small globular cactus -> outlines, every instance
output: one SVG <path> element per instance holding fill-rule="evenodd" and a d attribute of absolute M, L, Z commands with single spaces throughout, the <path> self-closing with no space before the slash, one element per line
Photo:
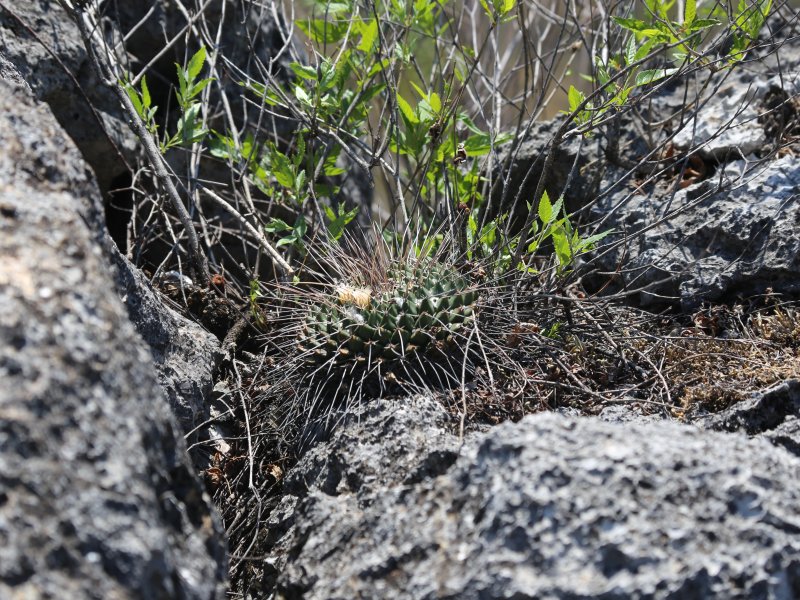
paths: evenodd
<path fill-rule="evenodd" d="M 301 325 L 299 344 L 304 359 L 311 364 L 370 369 L 386 365 L 384 372 L 391 373 L 394 365 L 408 363 L 402 371 L 408 373 L 418 358 L 432 351 L 446 351 L 457 346 L 466 329 L 473 325 L 476 314 L 477 289 L 470 286 L 469 280 L 456 269 L 430 258 L 389 266 L 378 285 L 369 287 L 346 281 L 335 286 L 329 296 L 310 308 Z"/>

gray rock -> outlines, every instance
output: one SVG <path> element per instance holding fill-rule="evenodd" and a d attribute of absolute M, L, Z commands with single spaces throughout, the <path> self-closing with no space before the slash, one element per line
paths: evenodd
<path fill-rule="evenodd" d="M 631 397 L 630 402 L 633 406 L 622 404 L 615 404 L 607 406 L 601 410 L 597 416 L 600 419 L 609 422 L 619 424 L 627 424 L 631 423 L 638 424 L 646 424 L 664 422 L 665 416 L 661 414 L 643 414 L 640 409 L 636 405 L 636 400 Z M 580 413 L 573 416 L 580 416 Z"/>
<path fill-rule="evenodd" d="M 452 457 L 420 478 L 412 464 L 425 464 L 432 451 L 412 441 L 420 434 L 412 427 L 384 439 L 382 444 L 360 444 L 360 429 L 344 430 L 299 463 L 291 475 L 293 495 L 285 499 L 278 516 L 291 515 L 294 523 L 275 548 L 286 565 L 277 581 L 279 598 L 560 598 L 796 598 L 800 592 L 800 493 L 795 484 L 800 472 L 800 462 L 780 448 L 739 435 L 712 433 L 673 424 L 613 424 L 594 419 L 575 419 L 543 414 L 504 424 L 467 441 L 460 457 L 447 469 Z M 416 420 L 424 433 L 451 449 L 456 439 L 420 413 Z M 393 457 L 409 457 L 386 475 L 361 477 Z M 384 423 L 411 410 L 400 403 L 377 408 Z"/>
<path fill-rule="evenodd" d="M 353 533 L 361 528 L 358 517 L 362 508 L 374 505 L 390 490 L 407 485 L 413 486 L 447 471 L 457 459 L 459 448 L 458 439 L 448 431 L 449 417 L 437 401 L 421 396 L 400 401 L 378 400 L 357 408 L 334 432 L 332 441 L 318 444 L 310 450 L 299 466 L 290 471 L 284 485 L 285 494 L 279 505 L 270 515 L 268 523 L 271 552 L 264 566 L 266 589 L 271 588 L 302 540 L 311 537 L 318 541 L 316 532 L 326 517 L 326 511 L 315 506 L 315 500 L 310 501 L 311 512 L 296 513 L 298 503 L 308 503 L 308 493 L 327 499 L 338 517 L 346 518 L 342 529 L 351 527 Z M 320 536 L 327 535 L 320 529 Z"/>
<path fill-rule="evenodd" d="M 706 301 L 732 302 L 737 295 L 750 296 L 770 289 L 790 296 L 800 294 L 800 245 L 793 234 L 800 215 L 797 199 L 800 172 L 792 156 L 777 157 L 770 154 L 797 115 L 791 100 L 800 95 L 800 46 L 786 27 L 775 42 L 762 45 L 762 57 L 754 54 L 734 69 L 669 84 L 642 109 L 651 121 L 662 121 L 672 115 L 667 129 L 677 132 L 673 142 L 677 150 L 703 157 L 710 178 L 680 190 L 672 174 L 648 182 L 626 179 L 625 170 L 608 165 L 591 214 L 595 227 L 616 232 L 602 243 L 609 245 L 591 263 L 598 269 L 599 277 L 586 276 L 590 285 L 608 291 L 626 291 L 643 306 L 680 303 L 685 310 L 693 310 Z M 622 128 L 626 144 L 635 132 L 645 138 L 646 122 L 631 121 Z M 668 143 L 664 130 L 651 131 L 654 146 Z M 645 154 L 634 146 L 626 151 L 630 159 Z M 776 32 L 781 24 L 776 17 L 770 26 Z M 686 106 L 686 99 L 699 97 L 698 103 Z"/>
<path fill-rule="evenodd" d="M 226 557 L 221 526 L 188 461 L 185 446 L 156 379 L 150 354 L 130 323 L 116 292 L 96 184 L 67 136 L 45 108 L 34 103 L 23 89 L 0 82 L 0 319 L 0 597 L 71 598 L 222 598 L 224 590 Z"/>
<path fill-rule="evenodd" d="M 759 117 L 763 111 L 760 107 L 769 91 L 774 88 L 783 89 L 790 97 L 800 93 L 799 72 L 790 72 L 770 78 L 763 75 L 752 80 L 750 75 L 735 71 L 736 76 L 725 80 L 715 89 L 716 93 L 686 122 L 673 141 L 677 149 L 688 150 L 700 147 L 700 153 L 705 157 L 723 161 L 736 157 L 745 157 L 762 150 L 768 144 L 768 138 Z"/>
<path fill-rule="evenodd" d="M 789 379 L 760 392 L 754 393 L 746 400 L 739 402 L 723 411 L 698 419 L 697 423 L 710 429 L 725 431 L 741 431 L 750 436 L 760 436 L 800 457 L 800 380 Z"/>
<path fill-rule="evenodd" d="M 272 68 L 272 75 L 280 80 L 285 80 L 290 72 L 289 64 L 293 61 L 284 37 L 286 28 L 276 18 L 282 19 L 280 11 L 276 12 L 267 4 L 254 4 L 241 0 L 226 0 L 211 3 L 204 7 L 201 21 L 212 31 L 220 30 L 219 50 L 224 57 L 239 69 L 249 73 L 257 72 L 256 64 L 262 69 Z M 106 13 L 108 24 L 126 37 L 125 50 L 135 69 L 153 63 L 153 68 L 167 81 L 175 81 L 175 63 L 183 63 L 186 58 L 186 53 L 196 51 L 180 43 L 176 44 L 158 60 L 157 55 L 162 52 L 165 41 L 182 35 L 187 24 L 186 12 L 178 8 L 177 3 L 172 0 L 153 0 L 146 2 L 116 2 Z M 238 73 L 232 73 L 230 81 L 223 83 L 235 85 Z M 157 91 L 160 85 L 154 78 L 150 78 Z"/>
<path fill-rule="evenodd" d="M 715 179 L 674 193 L 671 201 L 662 186 L 649 195 L 621 191 L 602 200 L 595 209 L 599 216 L 616 208 L 607 226 L 630 234 L 652 226 L 645 234 L 632 236 L 626 245 L 604 255 L 597 263 L 603 270 L 612 271 L 628 255 L 624 275 L 628 289 L 646 288 L 641 294 L 642 305 L 677 298 L 686 310 L 693 309 L 704 301 L 731 299 L 737 293 L 749 295 L 763 293 L 770 287 L 777 293 L 800 294 L 800 241 L 794 233 L 800 218 L 800 205 L 797 194 L 800 178 L 797 162 L 792 156 L 785 156 L 752 169 L 740 181 L 723 180 L 720 190 Z"/>
<path fill-rule="evenodd" d="M 724 162 L 758 153 L 773 142 L 765 130 L 763 116 L 769 109 L 764 106 L 766 98 L 772 90 L 782 90 L 786 98 L 794 98 L 800 95 L 800 49 L 792 31 L 796 26 L 796 14 L 782 17 L 776 13 L 771 19 L 756 47 L 751 49 L 745 63 L 736 68 L 723 70 L 708 78 L 689 79 L 680 87 L 656 100 L 664 114 L 677 113 L 686 114 L 681 120 L 681 127 L 673 140 L 676 147 L 684 150 L 697 149 L 702 156 Z M 695 109 L 686 110 L 685 98 L 694 98 L 697 94 L 702 98 Z"/>
<path fill-rule="evenodd" d="M 116 287 L 127 310 L 128 315 L 136 330 L 148 346 L 156 368 L 159 382 L 165 391 L 170 406 L 185 435 L 193 431 L 209 418 L 209 406 L 207 401 L 212 391 L 214 373 L 221 357 L 220 343 L 216 337 L 197 324 L 181 316 L 166 306 L 163 299 L 157 295 L 139 270 L 117 252 L 115 248 L 110 248 L 109 252 L 116 267 Z"/>
<path fill-rule="evenodd" d="M 209 416 L 205 401 L 212 386 L 212 374 L 219 358 L 219 343 L 212 335 L 168 308 L 159 300 L 138 270 L 122 257 L 108 238 L 100 200 L 90 175 L 71 173 L 67 183 L 84 201 L 96 240 L 116 265 L 116 284 L 137 330 L 149 345 L 158 370 L 159 378 L 184 431 L 191 431 Z M 25 0 L 14 5 L 15 14 L 28 24 L 39 24 L 37 34 L 43 42 L 56 44 L 58 59 L 48 53 L 36 38 L 32 39 L 10 14 L 0 10 L 0 39 L 6 43 L 0 54 L 0 74 L 4 80 L 19 82 L 24 74 L 37 97 L 47 102 L 60 122 L 68 121 L 66 131 L 94 168 L 95 173 L 114 175 L 125 166 L 120 163 L 113 168 L 104 166 L 111 150 L 102 144 L 109 144 L 77 90 L 65 95 L 73 82 L 58 64 L 59 60 L 74 72 L 84 73 L 85 78 L 78 81 L 94 94 L 91 98 L 99 107 L 109 109 L 103 120 L 116 120 L 120 112 L 115 100 L 100 90 L 89 74 L 91 67 L 87 60 L 75 26 L 57 5 L 45 10 L 40 4 Z M 123 123 L 124 130 L 114 129 L 116 141 L 123 145 L 133 136 Z M 81 171 L 86 168 L 77 156 L 66 164 L 73 171 Z M 48 177 L 64 177 L 56 165 L 48 170 Z M 27 134 L 33 138 L 40 135 L 35 122 Z M 64 137 L 62 133 L 51 133 L 60 145 Z M 43 156 L 35 156 L 34 161 L 44 160 Z M 71 106 L 76 102 L 84 102 L 78 107 Z M 15 67 L 7 58 L 15 60 Z M 71 109 L 78 113 L 68 114 Z"/>
<path fill-rule="evenodd" d="M 0 56 L 13 67 L 32 89 L 37 99 L 48 104 L 56 118 L 78 147 L 86 160 L 94 170 L 102 190 L 107 190 L 115 177 L 127 172 L 126 161 L 132 164 L 138 145 L 127 124 L 118 101 L 112 91 L 100 83 L 88 58 L 76 26 L 56 2 L 43 3 L 37 0 L 16 0 L 10 4 L 13 14 L 7 9 L 0 8 Z M 90 109 L 89 101 L 95 110 Z"/>

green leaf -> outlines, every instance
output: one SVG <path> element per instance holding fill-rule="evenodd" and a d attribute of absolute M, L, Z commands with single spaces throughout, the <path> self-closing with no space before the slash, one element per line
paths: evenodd
<path fill-rule="evenodd" d="M 464 149 L 467 153 L 468 156 L 481 156 L 487 154 L 491 149 L 491 135 L 484 133 L 476 135 L 473 135 L 467 138 L 464 142 Z"/>
<path fill-rule="evenodd" d="M 306 173 L 304 169 L 297 174 L 294 184 L 294 190 L 299 196 L 302 192 L 306 182 Z"/>
<path fill-rule="evenodd" d="M 328 227 L 328 232 L 331 238 L 338 241 L 342 235 L 347 224 L 353 221 L 359 212 L 359 207 L 355 207 L 349 211 L 342 213 L 342 208 L 341 204 L 338 208 L 339 214 L 337 215 L 332 209 L 327 206 L 324 207 L 326 214 L 330 220 Z"/>
<path fill-rule="evenodd" d="M 613 230 L 608 230 L 606 231 L 592 235 L 586 238 L 582 238 L 580 241 L 580 250 L 583 251 L 589 250 L 594 248 L 595 244 L 603 239 L 613 232 Z"/>
<path fill-rule="evenodd" d="M 383 58 L 375 63 L 370 69 L 367 74 L 367 79 L 371 78 L 378 73 L 382 71 L 391 65 L 391 61 L 387 58 Z"/>
<path fill-rule="evenodd" d="M 575 112 L 581 104 L 585 99 L 585 94 L 577 89 L 572 84 L 568 91 L 568 96 L 569 106 L 570 112 Z"/>
<path fill-rule="evenodd" d="M 653 31 L 657 33 L 657 30 L 652 29 L 652 26 L 644 21 L 632 18 L 625 18 L 613 16 L 612 20 L 624 29 L 639 33 L 643 33 L 647 31 Z"/>
<path fill-rule="evenodd" d="M 322 74 L 322 78 L 320 82 L 320 88 L 324 91 L 330 90 L 336 83 L 338 79 L 338 73 L 336 69 L 331 66 L 329 62 L 323 62 L 321 66 Z"/>
<path fill-rule="evenodd" d="M 337 15 L 344 13 L 352 12 L 353 8 L 351 4 L 344 2 L 326 2 L 323 9 L 326 17 Z"/>
<path fill-rule="evenodd" d="M 569 239 L 563 229 L 564 228 L 558 228 L 553 231 L 552 239 L 558 260 L 561 267 L 565 267 L 571 264 L 573 259 L 573 251 L 571 247 Z"/>
<path fill-rule="evenodd" d="M 632 62 L 637 62 L 643 59 L 649 55 L 652 50 L 659 42 L 658 38 L 650 38 L 637 50 Z"/>
<path fill-rule="evenodd" d="M 636 36 L 631 36 L 628 41 L 626 45 L 624 55 L 625 63 L 628 67 L 635 61 L 636 49 Z"/>
<path fill-rule="evenodd" d="M 176 63 L 179 87 L 178 96 L 179 105 L 183 107 L 186 105 L 188 93 L 188 84 L 184 70 L 181 66 Z"/>
<path fill-rule="evenodd" d="M 178 129 L 177 138 L 179 135 L 179 143 L 187 145 L 199 142 L 207 135 L 208 129 L 203 129 L 199 122 L 199 115 L 201 108 L 201 104 L 195 103 L 188 108 L 179 120 L 177 125 Z"/>
<path fill-rule="evenodd" d="M 494 11 L 492 6 L 491 9 L 488 3 L 487 0 L 480 0 L 480 3 L 483 8 L 485 12 L 492 22 L 494 22 Z"/>
<path fill-rule="evenodd" d="M 416 84 L 412 81 L 410 81 L 411 86 L 412 86 L 420 97 L 422 99 L 426 99 L 427 95 L 423 89 L 422 89 Z"/>
<path fill-rule="evenodd" d="M 419 123 L 419 119 L 416 114 L 414 110 L 406 100 L 397 92 L 396 98 L 398 107 L 405 117 L 409 123 Z"/>
<path fill-rule="evenodd" d="M 343 39 L 347 32 L 348 26 L 348 22 L 345 18 L 338 21 L 334 21 L 322 19 L 301 19 L 294 22 L 310 39 L 319 44 L 331 43 L 335 43 Z"/>
<path fill-rule="evenodd" d="M 265 231 L 272 233 L 277 233 L 285 231 L 289 231 L 293 229 L 292 227 L 282 220 L 277 218 L 271 218 L 269 222 L 264 226 Z"/>
<path fill-rule="evenodd" d="M 429 101 L 432 108 L 437 114 L 441 113 L 442 109 L 442 104 L 440 96 L 436 92 L 432 92 L 429 97 Z"/>
<path fill-rule="evenodd" d="M 314 67 L 302 64 L 295 62 L 290 63 L 290 67 L 295 74 L 299 77 L 303 79 L 317 81 L 317 71 Z"/>
<path fill-rule="evenodd" d="M 381 83 L 369 87 L 363 90 L 359 100 L 359 104 L 365 104 L 372 100 L 376 96 L 382 92 L 386 87 L 386 83 Z"/>
<path fill-rule="evenodd" d="M 684 14 L 683 23 L 685 27 L 690 27 L 694 21 L 696 16 L 696 0 L 685 0 Z"/>
<path fill-rule="evenodd" d="M 270 165 L 272 169 L 272 175 L 281 186 L 289 189 L 293 189 L 295 178 L 293 166 L 288 157 L 273 146 L 270 146 Z"/>
<path fill-rule="evenodd" d="M 483 132 L 472 120 L 465 112 L 460 112 L 457 117 L 459 122 L 463 123 L 468 129 L 477 134 L 483 134 Z"/>
<path fill-rule="evenodd" d="M 516 5 L 516 0 L 494 0 L 494 7 L 497 11 L 497 12 L 501 17 L 504 16 L 513 10 Z"/>
<path fill-rule="evenodd" d="M 299 85 L 295 87 L 295 95 L 298 100 L 303 104 L 307 106 L 312 106 L 312 102 L 310 97 L 307 92 L 303 88 L 303 87 Z"/>
<path fill-rule="evenodd" d="M 720 25 L 720 21 L 716 19 L 695 19 L 690 29 L 691 32 L 695 32 L 715 26 Z"/>
<path fill-rule="evenodd" d="M 374 45 L 378 37 L 378 23 L 377 19 L 371 19 L 370 21 L 362 22 L 361 33 L 362 36 L 360 42 L 357 47 L 358 50 L 367 53 L 371 52 Z"/>
<path fill-rule="evenodd" d="M 325 166 L 324 164 L 323 172 L 326 176 L 330 177 L 340 175 L 345 173 L 346 169 L 336 166 L 335 163 L 330 164 L 326 161 Z"/>
<path fill-rule="evenodd" d="M 124 84 L 124 88 L 136 111 L 140 118 L 144 119 L 144 112 L 142 102 L 139 94 L 133 86 L 129 84 Z"/>
<path fill-rule="evenodd" d="M 643 70 L 636 74 L 635 86 L 641 86 L 650 84 L 665 78 L 673 74 L 679 70 L 676 68 L 662 68 L 656 69 Z"/>
<path fill-rule="evenodd" d="M 215 79 L 211 78 L 207 78 L 189 86 L 188 95 L 189 96 L 184 99 L 189 100 L 195 97 L 202 92 L 202 90 L 210 84 Z"/>
<path fill-rule="evenodd" d="M 235 157 L 235 144 L 232 138 L 215 133 L 215 135 L 209 143 L 209 151 L 212 156 L 225 160 Z"/>
<path fill-rule="evenodd" d="M 294 228 L 294 232 L 296 241 L 300 241 L 305 235 L 307 231 L 307 224 L 304 216 L 301 214 L 295 223 Z"/>
<path fill-rule="evenodd" d="M 540 200 L 538 207 L 538 215 L 543 224 L 548 225 L 554 218 L 554 214 L 553 207 L 550 201 L 547 191 L 545 190 Z"/>
<path fill-rule="evenodd" d="M 206 49 L 203 45 L 192 57 L 187 68 L 188 80 L 189 82 L 193 82 L 197 77 L 202 69 L 206 59 Z"/>
<path fill-rule="evenodd" d="M 151 104 L 151 95 L 147 84 L 146 75 L 144 75 L 141 80 L 142 96 L 142 102 L 145 108 L 150 108 Z"/>

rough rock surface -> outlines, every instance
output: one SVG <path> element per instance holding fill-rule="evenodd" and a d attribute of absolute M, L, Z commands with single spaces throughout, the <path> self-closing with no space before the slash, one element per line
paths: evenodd
<path fill-rule="evenodd" d="M 599 275 L 585 278 L 592 287 L 610 292 L 646 288 L 635 298 L 643 305 L 679 303 L 688 311 L 705 301 L 732 301 L 738 294 L 753 295 L 769 289 L 797 297 L 800 293 L 800 245 L 794 234 L 800 215 L 797 191 L 800 177 L 794 150 L 779 156 L 769 155 L 779 144 L 796 135 L 800 116 L 800 52 L 794 15 L 789 25 L 777 16 L 768 25 L 776 38 L 759 46 L 761 55 L 753 53 L 743 65 L 716 73 L 709 80 L 688 78 L 668 85 L 639 109 L 652 121 L 666 124 L 658 129 L 627 114 L 619 132 L 600 131 L 592 140 L 569 139 L 560 145 L 545 184 L 551 199 L 563 194 L 568 209 L 575 214 L 588 204 L 591 224 L 582 223 L 582 233 L 615 232 L 602 243 L 610 245 L 591 263 Z M 508 166 L 506 189 L 495 185 L 492 207 L 508 210 L 519 192 L 521 209 L 532 199 L 550 143 L 561 120 L 535 124 L 517 149 L 510 145 L 502 151 L 500 164 Z M 666 174 L 643 186 L 643 182 L 654 171 L 654 163 L 631 166 L 640 157 L 670 142 L 677 156 L 684 152 L 703 157 L 708 179 L 679 190 L 676 174 Z M 620 165 L 610 164 L 604 154 L 609 133 L 619 139 Z M 687 108 L 686 98 L 695 98 L 699 93 L 701 101 Z"/>
<path fill-rule="evenodd" d="M 798 196 L 800 177 L 797 160 L 790 155 L 753 167 L 747 174 L 732 171 L 741 165 L 729 166 L 730 177 L 724 175 L 676 192 L 669 202 L 669 193 L 660 185 L 647 195 L 624 190 L 601 201 L 596 208 L 597 214 L 608 214 L 612 207 L 617 207 L 613 217 L 605 226 L 631 234 L 650 227 L 645 234 L 633 236 L 615 252 L 604 255 L 600 262 L 601 268 L 613 272 L 627 255 L 623 273 L 628 289 L 646 288 L 641 295 L 642 304 L 678 298 L 685 309 L 692 309 L 704 301 L 733 300 L 737 293 L 748 295 L 763 293 L 770 287 L 777 293 L 800 294 L 800 241 L 795 234 L 800 215 Z"/>
<path fill-rule="evenodd" d="M 645 186 L 639 181 L 619 181 L 624 170 L 608 169 L 591 216 L 603 222 L 601 228 L 617 232 L 605 241 L 626 241 L 598 258 L 594 264 L 602 273 L 611 274 L 626 291 L 646 288 L 638 297 L 643 305 L 678 301 L 687 311 L 706 301 L 734 301 L 738 295 L 748 296 L 765 292 L 767 288 L 795 297 L 800 295 L 800 244 L 794 234 L 800 215 L 798 196 L 800 170 L 793 151 L 775 155 L 769 153 L 780 143 L 786 143 L 800 118 L 796 99 L 800 91 L 800 47 L 795 39 L 780 48 L 779 58 L 772 54 L 714 75 L 696 112 L 685 113 L 685 98 L 695 96 L 681 85 L 673 86 L 653 101 L 651 118 L 657 121 L 674 114 L 675 127 L 680 127 L 673 141 L 677 150 L 704 156 L 708 179 L 679 187 L 675 176 L 663 177 Z M 610 280 L 605 275 L 596 284 L 601 287 Z"/>
<path fill-rule="evenodd" d="M 705 417 L 699 423 L 708 428 L 723 431 L 740 431 L 750 436 L 762 437 L 800 457 L 800 380 L 790 379 L 775 385 L 764 391 L 752 394 L 750 398 L 738 403 L 722 412 Z"/>
<path fill-rule="evenodd" d="M 199 325 L 181 316 L 165 306 L 164 301 L 157 296 L 139 270 L 112 248 L 110 253 L 117 268 L 115 281 L 117 290 L 128 311 L 128 315 L 136 330 L 148 346 L 157 370 L 158 379 L 166 394 L 170 406 L 186 435 L 210 417 L 208 402 L 213 385 L 213 375 L 221 356 L 220 344 L 217 338 Z"/>
<path fill-rule="evenodd" d="M 333 441 L 319 444 L 309 451 L 302 463 L 291 471 L 284 486 L 285 495 L 269 519 L 269 544 L 273 544 L 271 556 L 266 563 L 264 589 L 270 589 L 275 583 L 275 577 L 287 567 L 287 558 L 296 554 L 299 544 L 324 545 L 326 532 L 317 529 L 326 517 L 336 513 L 338 518 L 349 514 L 342 530 L 351 527 L 353 532 L 360 531 L 360 507 L 373 505 L 386 491 L 405 485 L 414 485 L 447 471 L 458 457 L 459 441 L 447 430 L 448 416 L 439 403 L 425 397 L 416 397 L 400 402 L 378 400 L 365 405 L 335 431 Z M 313 507 L 316 501 L 306 497 L 309 492 L 331 508 L 332 513 L 321 507 Z M 298 511 L 298 505 L 309 505 L 311 512 Z M 289 569 L 306 568 L 290 562 Z"/>
<path fill-rule="evenodd" d="M 97 186 L 71 142 L 46 109 L 35 104 L 24 90 L 0 81 L 0 250 L 0 511 L 0 597 L 87 598 L 220 598 L 225 585 L 225 555 L 221 527 L 189 463 L 182 437 L 163 398 L 148 351 L 133 328 L 117 295 L 108 258 Z"/>
<path fill-rule="evenodd" d="M 38 0 L 14 0 L 5 8 L 0 7 L 0 56 L 12 65 L 33 91 L 37 99 L 48 104 L 56 118 L 78 147 L 86 160 L 95 170 L 101 189 L 107 190 L 114 178 L 125 172 L 125 161 L 132 161 L 138 147 L 122 115 L 119 103 L 111 90 L 100 84 L 87 55 L 76 26 L 56 2 L 42 2 Z M 89 100 L 96 110 L 90 110 Z"/>
<path fill-rule="evenodd" d="M 39 3 L 27 0 L 13 4 L 14 14 L 28 25 L 34 25 L 38 41 L 8 11 L 0 10 L 0 78 L 20 84 L 33 90 L 37 98 L 47 103 L 94 170 L 106 183 L 124 167 L 89 109 L 88 105 L 58 61 L 71 70 L 97 107 L 116 144 L 130 149 L 136 147 L 128 127 L 119 117 L 120 109 L 111 92 L 97 85 L 75 26 L 57 4 L 45 8 Z M 138 332 L 150 347 L 160 381 L 184 432 L 190 432 L 209 415 L 205 401 L 212 387 L 212 374 L 219 357 L 219 344 L 215 337 L 199 326 L 175 313 L 159 300 L 138 270 L 119 254 L 107 235 L 101 212 L 92 212 L 92 230 L 97 241 L 116 265 L 115 278 L 117 289 Z M 97 191 L 88 180 L 75 190 L 89 204 L 99 201 Z M 49 53 L 40 42 L 48 43 L 58 58 Z M 75 156 L 74 166 L 81 162 Z"/>
<path fill-rule="evenodd" d="M 531 416 L 516 424 L 507 423 L 467 440 L 460 456 L 453 462 L 455 440 L 432 415 L 436 408 L 383 403 L 351 430 L 345 429 L 300 462 L 287 483 L 292 493 L 273 517 L 271 532 L 286 531 L 271 560 L 287 562 L 277 584 L 283 598 L 709 598 L 794 598 L 800 594 L 800 493 L 795 484 L 800 472 L 798 458 L 761 440 L 749 440 L 742 435 L 712 433 L 673 424 L 613 424 L 594 419 L 574 419 L 551 414 Z M 381 433 L 394 436 L 377 445 L 362 437 L 362 429 L 369 435 Z M 418 431 L 393 426 L 417 419 Z"/>
<path fill-rule="evenodd" d="M 748 52 L 747 63 L 740 68 L 722 70 L 707 80 L 689 78 L 685 83 L 656 101 L 657 108 L 664 114 L 682 114 L 681 127 L 672 142 L 680 149 L 696 149 L 703 156 L 724 162 L 758 153 L 774 141 L 768 127 L 764 126 L 764 114 L 771 110 L 776 116 L 786 108 L 765 105 L 768 95 L 776 90 L 781 90 L 785 98 L 796 98 L 800 92 L 800 49 L 797 44 L 797 15 L 787 6 L 773 13 L 757 45 Z M 704 100 L 694 109 L 687 110 L 685 98 L 694 96 L 699 90 Z"/>
<path fill-rule="evenodd" d="M 520 195 L 514 215 L 527 212 L 527 204 L 533 197 L 547 157 L 552 139 L 561 124 L 561 118 L 550 121 L 534 123 L 518 144 L 510 144 L 503 146 L 497 160 L 498 168 L 494 175 L 495 183 L 492 196 L 493 215 L 510 210 L 515 206 L 515 198 Z M 597 169 L 588 168 L 599 156 L 598 140 L 587 140 L 573 137 L 563 142 L 556 151 L 551 168 L 545 179 L 545 189 L 553 201 L 563 194 L 569 211 L 580 211 L 597 192 L 600 182 Z"/>

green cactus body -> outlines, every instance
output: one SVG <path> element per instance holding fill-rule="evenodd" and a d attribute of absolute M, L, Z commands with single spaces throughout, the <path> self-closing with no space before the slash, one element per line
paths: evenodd
<path fill-rule="evenodd" d="M 406 360 L 434 349 L 442 350 L 453 343 L 461 331 L 472 324 L 475 316 L 476 291 L 458 271 L 431 260 L 390 268 L 384 285 L 377 289 L 346 285 L 337 286 L 335 293 L 310 309 L 302 325 L 299 347 L 307 360 L 315 364 L 330 363 L 341 366 L 370 366 L 380 363 Z"/>

